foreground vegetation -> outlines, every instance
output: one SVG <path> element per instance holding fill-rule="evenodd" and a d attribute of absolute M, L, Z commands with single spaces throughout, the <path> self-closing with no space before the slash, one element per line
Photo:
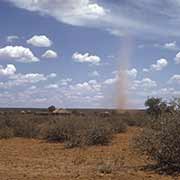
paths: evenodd
<path fill-rule="evenodd" d="M 59 116 L 49 115 L 45 116 L 41 115 L 29 114 L 19 114 L 21 113 L 0 115 L 0 138 L 9 138 L 16 137 L 31 138 L 44 139 L 48 141 L 55 142 L 64 142 L 65 147 L 68 148 L 84 146 L 99 145 L 106 145 L 110 143 L 114 134 L 126 132 L 128 125 L 141 125 L 140 122 L 139 115 L 133 116 L 128 113 L 120 114 L 115 112 L 107 115 L 108 114 L 96 113 L 86 114 L 82 116 L 75 112 L 68 116 L 64 116 L 58 115 Z"/>
<path fill-rule="evenodd" d="M 135 138 L 135 148 L 138 152 L 147 156 L 150 160 L 155 160 L 156 164 L 156 168 L 167 171 L 172 173 L 175 171 L 180 171 L 180 135 L 180 99 L 175 99 L 169 102 L 163 102 L 162 99 L 156 98 L 151 98 L 144 103 L 148 106 L 147 113 L 149 114 L 147 122 L 141 133 Z"/>
<path fill-rule="evenodd" d="M 150 98 L 145 103 L 147 108 L 146 112 L 139 111 L 135 113 L 126 112 L 120 113 L 114 111 L 103 113 L 98 112 L 84 113 L 80 113 L 76 110 L 73 110 L 71 114 L 67 116 L 57 115 L 46 115 L 48 116 L 33 114 L 23 114 L 18 113 L 10 114 L 0 114 L 0 139 L 5 139 L 17 137 L 40 139 L 44 140 L 47 142 L 56 142 L 63 143 L 65 148 L 69 148 L 89 146 L 100 145 L 110 145 L 115 135 L 121 133 L 125 133 L 130 126 L 135 126 L 139 128 L 139 132 L 133 138 L 133 144 L 130 144 L 134 151 L 141 155 L 143 155 L 154 162 L 156 168 L 159 168 L 169 172 L 180 172 L 180 136 L 179 138 L 180 130 L 180 99 L 174 99 L 168 103 L 159 98 Z M 105 172 L 106 165 L 101 171 Z M 107 171 L 109 173 L 109 167 Z"/>

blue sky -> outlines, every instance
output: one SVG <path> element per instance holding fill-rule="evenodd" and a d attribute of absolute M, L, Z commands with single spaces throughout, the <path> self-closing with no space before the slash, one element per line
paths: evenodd
<path fill-rule="evenodd" d="M 149 96 L 156 96 L 166 98 L 170 98 L 180 96 L 180 43 L 179 39 L 180 33 L 180 0 L 161 0 L 157 1 L 153 0 L 123 0 L 119 1 L 113 0 L 58 0 L 54 1 L 48 0 L 2 0 L 0 4 L 0 107 L 47 107 L 52 104 L 58 107 L 105 108 L 110 108 L 117 107 L 117 98 L 120 102 L 122 97 L 118 98 L 122 91 L 120 82 L 122 81 L 121 72 L 128 78 L 125 93 L 127 97 L 126 108 L 143 108 L 145 99 Z M 123 64 L 128 64 L 125 70 Z M 123 56 L 127 53 L 128 57 Z"/>

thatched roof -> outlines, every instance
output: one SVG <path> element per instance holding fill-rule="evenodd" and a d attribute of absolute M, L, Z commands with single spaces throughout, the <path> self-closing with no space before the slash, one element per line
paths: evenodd
<path fill-rule="evenodd" d="M 68 115 L 72 113 L 65 109 L 57 109 L 53 111 L 53 114 L 57 114 Z"/>

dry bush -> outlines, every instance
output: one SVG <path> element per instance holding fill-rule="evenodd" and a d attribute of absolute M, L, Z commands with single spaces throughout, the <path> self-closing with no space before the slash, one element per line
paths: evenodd
<path fill-rule="evenodd" d="M 14 133 L 12 128 L 6 127 L 4 127 L 0 129 L 0 139 L 6 139 L 14 137 Z"/>
<path fill-rule="evenodd" d="M 127 125 L 130 126 L 142 127 L 146 125 L 148 119 L 146 114 L 142 112 L 138 112 L 138 113 L 131 114 L 129 113 L 125 113 L 123 117 L 122 118 Z"/>
<path fill-rule="evenodd" d="M 174 168 L 180 168 L 180 136 L 179 138 L 180 130 L 180 124 L 179 113 L 178 113 L 171 115 L 167 115 L 167 114 L 162 116 L 157 119 L 151 121 L 150 120 L 148 125 L 135 139 L 135 148 L 141 153 L 147 155 L 150 159 L 155 160 L 160 167 L 166 166 Z"/>
<path fill-rule="evenodd" d="M 50 141 L 55 141 L 64 142 L 65 147 L 67 148 L 80 147 L 86 145 L 103 145 L 107 144 L 111 141 L 113 132 L 112 129 L 111 124 L 106 121 L 102 120 L 92 120 L 87 117 L 77 117 L 73 115 L 71 117 L 54 120 L 49 122 L 42 125 L 41 128 L 40 133 L 41 131 L 41 137 Z"/>
<path fill-rule="evenodd" d="M 84 146 L 97 145 L 105 145 L 111 142 L 113 134 L 125 132 L 127 128 L 126 124 L 119 115 L 113 115 L 109 117 L 102 117 L 91 114 L 87 114 L 83 116 L 78 116 L 80 115 L 73 114 L 67 117 L 63 116 L 46 116 L 30 114 L 25 114 L 21 115 L 21 114 L 16 113 L 14 114 L 9 114 L 0 116 L 0 130 L 4 128 L 3 133 L 6 129 L 8 134 L 12 130 L 11 136 L 17 137 L 32 138 L 37 138 L 44 139 L 49 141 L 64 142 L 65 147 L 68 148 Z"/>
<path fill-rule="evenodd" d="M 114 117 L 109 120 L 109 121 L 112 127 L 112 131 L 115 133 L 123 133 L 127 131 L 127 125 L 125 120 L 118 117 Z"/>
<path fill-rule="evenodd" d="M 85 134 L 85 144 L 88 145 L 106 145 L 111 142 L 112 138 L 113 132 L 111 125 L 108 121 L 98 120 L 94 120 L 90 122 Z"/>
<path fill-rule="evenodd" d="M 37 124 L 33 119 L 29 118 L 30 116 L 27 117 L 18 115 L 4 115 L 6 116 L 2 116 L 0 120 L 0 129 L 5 129 L 2 131 L 8 130 L 6 131 L 12 130 L 13 132 L 13 136 L 16 137 L 33 138 L 37 137 L 38 133 Z M 12 133 L 11 134 L 12 136 Z"/>

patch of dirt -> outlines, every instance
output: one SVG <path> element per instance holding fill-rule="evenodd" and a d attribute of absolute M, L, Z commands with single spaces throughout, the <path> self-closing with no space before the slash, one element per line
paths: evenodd
<path fill-rule="evenodd" d="M 152 171 L 143 171 L 142 167 L 148 165 L 144 157 L 139 157 L 130 150 L 129 144 L 132 138 L 141 129 L 132 127 L 125 133 L 116 135 L 111 145 L 107 146 L 96 146 L 83 148 L 65 149 L 63 144 L 59 143 L 48 143 L 40 140 L 16 138 L 7 140 L 0 140 L 0 179 L 3 180 L 75 180 L 73 179 L 82 180 L 147 180 L 170 180 L 175 179 L 170 176 L 158 174 Z"/>

